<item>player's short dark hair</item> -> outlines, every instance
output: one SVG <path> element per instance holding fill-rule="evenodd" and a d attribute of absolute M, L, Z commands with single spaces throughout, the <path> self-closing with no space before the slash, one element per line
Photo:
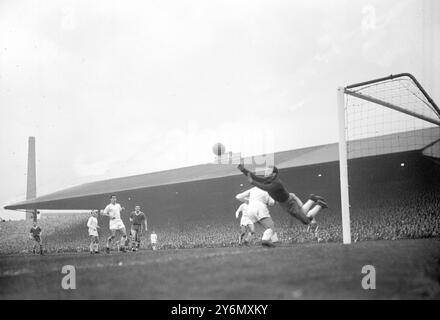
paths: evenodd
<path fill-rule="evenodd" d="M 110 200 L 112 197 L 116 197 L 115 193 L 114 195 L 113 193 L 110 197 Z"/>

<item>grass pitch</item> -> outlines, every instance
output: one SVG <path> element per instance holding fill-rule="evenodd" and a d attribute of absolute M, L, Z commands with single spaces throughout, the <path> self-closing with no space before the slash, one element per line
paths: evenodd
<path fill-rule="evenodd" d="M 349 246 L 334 243 L 324 244 L 303 244 L 282 246 L 272 249 L 259 247 L 190 249 L 134 252 L 93 255 L 82 253 L 39 256 L 20 255 L 0 256 L 0 299 L 219 299 L 440 299 L 440 241 L 436 239 L 426 240 L 375 241 L 355 243 Z M 363 265 L 373 265 L 376 270 L 376 290 L 364 290 L 360 284 L 364 276 L 361 272 Z M 61 282 L 64 275 L 61 271 L 64 265 L 73 265 L 76 271 L 76 290 L 62 290 Z"/>

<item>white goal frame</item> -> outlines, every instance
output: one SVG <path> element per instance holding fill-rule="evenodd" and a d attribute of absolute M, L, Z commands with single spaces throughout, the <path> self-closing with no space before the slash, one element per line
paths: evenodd
<path fill-rule="evenodd" d="M 350 95 L 382 106 L 420 119 L 436 125 L 440 126 L 440 110 L 432 99 L 419 83 L 414 76 L 408 73 L 403 73 L 365 82 L 351 85 L 346 87 L 338 87 L 337 92 L 338 122 L 339 132 L 339 158 L 340 180 L 341 202 L 343 241 L 344 244 L 351 244 L 350 208 L 349 195 L 348 170 L 348 159 L 346 134 L 347 130 L 346 115 L 346 95 Z M 433 119 L 398 106 L 366 95 L 361 94 L 351 90 L 355 88 L 403 77 L 410 78 L 433 107 L 437 115 L 439 115 L 439 120 Z"/>

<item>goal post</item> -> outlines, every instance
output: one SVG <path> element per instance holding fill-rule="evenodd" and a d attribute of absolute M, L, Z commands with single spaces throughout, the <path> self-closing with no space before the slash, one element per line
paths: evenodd
<path fill-rule="evenodd" d="M 433 100 L 414 76 L 408 73 L 404 73 L 337 88 L 337 95 L 339 138 L 339 164 L 343 244 L 350 244 L 353 240 L 352 219 L 351 192 L 355 195 L 354 205 L 362 201 L 362 196 L 356 190 L 359 184 L 364 183 L 361 187 L 365 189 L 365 182 L 359 182 L 363 179 L 360 173 L 373 175 L 372 180 L 381 174 L 371 174 L 367 160 L 380 161 L 381 156 L 420 150 L 420 154 L 434 143 L 437 147 L 440 136 L 440 110 Z M 378 166 L 383 165 L 377 162 Z M 401 163 L 402 168 L 405 163 Z"/>
<path fill-rule="evenodd" d="M 339 86 L 337 93 L 338 109 L 339 131 L 339 159 L 341 200 L 342 225 L 343 237 L 343 244 L 350 244 L 351 242 L 350 214 L 349 209 L 349 205 L 348 164 L 347 151 L 346 130 L 345 107 L 345 88 Z"/>

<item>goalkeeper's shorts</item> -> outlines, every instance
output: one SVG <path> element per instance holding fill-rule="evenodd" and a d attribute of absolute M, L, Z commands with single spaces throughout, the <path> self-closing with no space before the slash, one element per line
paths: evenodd
<path fill-rule="evenodd" d="M 302 204 L 300 199 L 294 194 L 290 193 L 288 200 L 284 202 L 279 202 L 280 206 L 284 208 L 290 215 L 296 218 L 305 224 L 309 224 L 310 220 L 306 215 L 303 210 L 300 204 Z"/>
<path fill-rule="evenodd" d="M 139 224 L 134 224 L 131 226 L 131 230 L 133 231 L 140 232 L 142 228 L 143 227 Z"/>

